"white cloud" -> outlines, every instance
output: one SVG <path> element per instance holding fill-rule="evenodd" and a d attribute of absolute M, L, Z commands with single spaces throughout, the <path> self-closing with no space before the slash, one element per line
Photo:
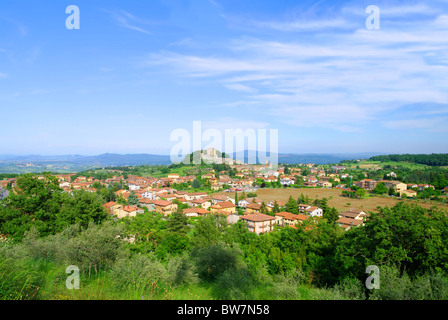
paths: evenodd
<path fill-rule="evenodd" d="M 422 130 L 436 132 L 448 132 L 448 129 L 445 124 L 447 123 L 448 119 L 447 117 L 431 119 L 426 118 L 414 119 L 409 119 L 388 121 L 384 122 L 384 126 L 391 129 L 402 130 Z"/>
<path fill-rule="evenodd" d="M 283 21 L 255 21 L 249 22 L 249 25 L 253 26 L 257 28 L 265 28 L 283 31 L 290 32 L 317 30 L 327 29 L 342 28 L 346 28 L 351 27 L 354 25 L 341 18 L 336 19 L 320 20 L 297 20 L 285 22 Z"/>
<path fill-rule="evenodd" d="M 111 11 L 103 10 L 108 13 L 109 13 L 111 17 L 115 20 L 118 26 L 131 30 L 132 30 L 147 34 L 151 34 L 152 33 L 148 31 L 140 26 L 138 25 L 145 23 L 145 22 L 128 12 L 122 10 L 118 11 Z"/>
<path fill-rule="evenodd" d="M 381 16 L 386 16 L 387 18 L 394 17 L 402 17 L 408 15 L 416 14 L 421 15 L 431 15 L 435 14 L 439 12 L 437 8 L 430 7 L 423 3 L 417 4 L 419 3 L 411 5 L 397 5 L 393 6 L 388 4 L 383 5 L 378 3 L 377 7 L 381 10 L 380 11 Z M 358 6 L 350 6 L 348 7 L 344 7 L 341 11 L 342 14 L 352 14 L 362 16 L 367 16 L 365 11 L 366 7 Z"/>
<path fill-rule="evenodd" d="M 257 92 L 257 90 L 246 85 L 240 84 L 225 84 L 224 86 L 229 89 L 231 90 L 247 92 L 252 93 Z"/>
<path fill-rule="evenodd" d="M 318 41 L 311 37 L 311 40 L 295 39 L 288 41 L 243 38 L 223 44 L 214 56 L 187 55 L 171 52 L 150 55 L 146 65 L 170 67 L 173 73 L 186 77 L 202 77 L 231 89 L 246 93 L 246 99 L 235 102 L 236 106 L 263 106 L 268 114 L 287 123 L 302 127 L 320 126 L 346 132 L 355 132 L 361 130 L 365 124 L 377 119 L 384 119 L 389 112 L 399 109 L 402 105 L 421 102 L 447 104 L 448 98 L 446 87 L 448 36 L 448 16 L 438 15 L 431 21 L 419 25 L 419 30 L 392 28 L 385 30 L 358 29 L 350 33 L 319 33 Z M 427 13 L 435 11 L 423 5 L 389 8 L 385 11 L 388 15 L 409 14 L 421 10 Z M 384 122 L 388 128 L 398 128 L 407 122 Z M 268 26 L 289 31 L 288 22 Z"/>

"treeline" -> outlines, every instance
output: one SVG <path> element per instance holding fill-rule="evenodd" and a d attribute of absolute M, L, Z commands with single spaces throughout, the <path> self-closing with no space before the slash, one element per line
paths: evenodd
<path fill-rule="evenodd" d="M 431 154 L 398 154 L 386 155 L 374 156 L 369 159 L 375 161 L 387 162 L 388 161 L 394 161 L 398 162 L 400 161 L 416 163 L 431 166 L 444 166 L 448 165 L 448 154 Z"/>

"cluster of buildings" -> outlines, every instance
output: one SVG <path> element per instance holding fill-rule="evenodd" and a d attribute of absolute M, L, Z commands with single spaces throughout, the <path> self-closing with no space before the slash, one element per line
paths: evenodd
<path fill-rule="evenodd" d="M 359 181 L 354 182 L 353 185 L 359 187 L 368 191 L 374 190 L 379 183 L 384 183 L 387 189 L 393 188 L 394 192 L 399 194 L 400 198 L 404 193 L 408 197 L 417 197 L 417 190 L 421 191 L 427 188 L 435 189 L 433 185 L 427 184 L 422 184 L 404 183 L 399 181 L 389 180 L 382 180 L 364 179 Z"/>
<path fill-rule="evenodd" d="M 198 217 L 211 214 L 222 215 L 226 217 L 229 223 L 235 223 L 241 219 L 247 222 L 249 231 L 259 234 L 272 231 L 275 224 L 282 226 L 293 226 L 298 222 L 305 220 L 311 217 L 322 217 L 323 214 L 322 209 L 311 205 L 299 204 L 299 210 L 300 214 L 295 215 L 282 212 L 271 215 L 265 213 L 270 213 L 274 208 L 274 201 L 268 201 L 263 209 L 263 202 L 257 198 L 248 198 L 242 199 L 235 203 L 235 199 L 225 195 L 210 195 L 205 192 L 199 192 L 191 193 L 183 191 L 169 190 L 173 192 L 166 193 L 164 188 L 148 192 L 149 197 L 141 196 L 137 205 L 125 205 L 114 202 L 109 202 L 104 205 L 105 209 L 112 215 L 120 219 L 126 217 L 134 217 L 138 214 L 144 212 L 143 206 L 147 208 L 149 212 L 155 212 L 167 216 L 177 211 L 180 203 L 186 204 L 188 208 L 182 210 L 183 214 L 189 217 Z M 282 207 L 286 204 L 281 201 L 277 201 L 278 207 Z"/>
<path fill-rule="evenodd" d="M 299 214 L 294 214 L 284 211 L 272 214 L 274 207 L 274 201 L 264 202 L 257 198 L 249 198 L 239 199 L 237 203 L 230 196 L 197 192 L 179 191 L 172 186 L 182 183 L 191 183 L 197 178 L 196 174 L 182 176 L 176 173 L 171 173 L 162 178 L 128 175 L 125 179 L 121 171 L 115 170 L 116 175 L 109 179 L 99 180 L 89 176 L 73 176 L 76 174 L 56 174 L 60 187 L 67 192 L 80 189 L 92 192 L 96 191 L 95 186 L 109 186 L 119 182 L 124 188 L 115 192 L 117 202 L 109 202 L 104 205 L 105 209 L 116 218 L 133 217 L 144 212 L 144 208 L 151 212 L 155 212 L 167 216 L 177 211 L 180 203 L 184 205 L 183 213 L 189 217 L 196 217 L 211 214 L 218 214 L 226 216 L 229 223 L 235 223 L 240 220 L 246 221 L 249 231 L 259 234 L 272 231 L 275 225 L 282 227 L 291 227 L 295 228 L 297 224 L 309 219 L 317 221 L 323 214 L 322 208 L 305 204 L 298 204 Z M 228 159 L 223 161 L 237 171 L 236 175 L 231 177 L 224 171 L 216 172 L 211 168 L 200 176 L 203 181 L 207 181 L 211 191 L 225 190 L 231 192 L 255 192 L 257 188 L 254 183 L 261 180 L 267 183 L 278 182 L 284 186 L 295 185 L 299 183 L 305 187 L 317 187 L 330 188 L 339 182 L 338 188 L 346 188 L 340 181 L 351 176 L 345 172 L 345 166 L 333 166 L 331 171 L 327 171 L 316 167 L 312 164 L 300 164 L 301 167 L 307 167 L 307 174 L 303 176 L 303 170 L 299 168 L 290 168 L 286 175 L 284 167 L 275 167 L 268 163 L 264 165 L 251 165 L 238 163 Z M 435 187 L 427 184 L 407 184 L 399 181 L 364 179 L 353 183 L 354 185 L 371 192 L 381 181 L 388 189 L 392 188 L 401 196 L 416 197 L 417 191 Z M 337 224 L 346 230 L 363 224 L 367 214 L 361 210 L 353 209 L 340 213 Z M 5 179 L 0 182 L 0 200 L 8 184 L 15 185 L 16 179 Z M 203 160 L 215 159 L 217 155 L 216 150 L 208 149 L 202 156 Z M 135 194 L 137 201 L 130 205 L 124 205 L 131 194 Z M 277 204 L 280 208 L 284 207 L 285 203 L 277 200 Z M 388 177 L 396 177 L 393 172 Z"/>

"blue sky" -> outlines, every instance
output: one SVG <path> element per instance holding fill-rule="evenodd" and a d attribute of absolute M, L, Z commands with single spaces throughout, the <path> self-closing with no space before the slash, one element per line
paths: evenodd
<path fill-rule="evenodd" d="M 376 1 L 150 0 L 88 0 L 58 1 L 4 0 L 0 3 L 0 154 L 98 154 L 107 152 L 168 154 L 175 143 L 169 140 L 174 129 L 192 130 L 193 121 L 202 121 L 203 129 L 279 129 L 279 152 L 290 153 L 375 152 L 394 153 L 447 153 L 448 147 L 448 1 Z M 68 30 L 64 24 L 69 15 L 64 11 L 71 4 L 80 8 L 80 30 Z M 380 30 L 366 29 L 366 7 L 375 4 L 380 10 Z"/>

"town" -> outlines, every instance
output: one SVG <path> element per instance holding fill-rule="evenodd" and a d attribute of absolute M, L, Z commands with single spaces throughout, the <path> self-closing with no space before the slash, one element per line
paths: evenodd
<path fill-rule="evenodd" d="M 275 226 L 296 228 L 297 224 L 307 220 L 317 223 L 324 218 L 324 211 L 330 211 L 328 207 L 322 208 L 311 201 L 302 204 L 300 199 L 292 199 L 292 204 L 273 197 L 264 201 L 257 196 L 257 191 L 274 187 L 287 189 L 296 188 L 335 189 L 341 192 L 341 197 L 356 198 L 364 198 L 367 193 L 384 194 L 401 199 L 413 199 L 427 190 L 435 191 L 435 186 L 428 184 L 406 183 L 394 180 L 376 180 L 368 178 L 355 180 L 350 170 L 344 165 L 323 166 L 310 163 L 284 166 L 274 166 L 268 162 L 263 165 L 242 164 L 231 159 L 218 157 L 219 151 L 211 148 L 201 153 L 201 158 L 215 163 L 227 170 L 216 171 L 211 165 L 205 165 L 198 174 L 183 174 L 166 172 L 165 177 L 141 176 L 126 173 L 120 170 L 104 169 L 112 177 L 103 179 L 76 174 L 56 174 L 60 188 L 69 193 L 76 189 L 99 193 L 100 189 L 111 190 L 114 186 L 118 187 L 104 204 L 105 210 L 116 219 L 135 216 L 147 212 L 154 212 L 166 217 L 177 211 L 181 212 L 188 217 L 200 217 L 212 214 L 225 216 L 229 224 L 235 223 L 240 220 L 245 222 L 249 231 L 258 235 L 273 231 Z M 344 210 L 338 209 L 336 222 L 344 231 L 362 225 L 369 215 L 368 211 L 361 208 L 351 207 Z M 10 178 L 0 181 L 0 194 L 2 198 L 7 197 L 8 188 L 14 190 L 16 178 Z M 389 170 L 386 176 L 390 178 L 398 177 L 395 172 Z M 437 193 L 446 197 L 448 185 Z M 361 176 L 368 177 L 368 170 L 362 170 Z M 94 175 L 95 171 L 88 171 Z"/>

